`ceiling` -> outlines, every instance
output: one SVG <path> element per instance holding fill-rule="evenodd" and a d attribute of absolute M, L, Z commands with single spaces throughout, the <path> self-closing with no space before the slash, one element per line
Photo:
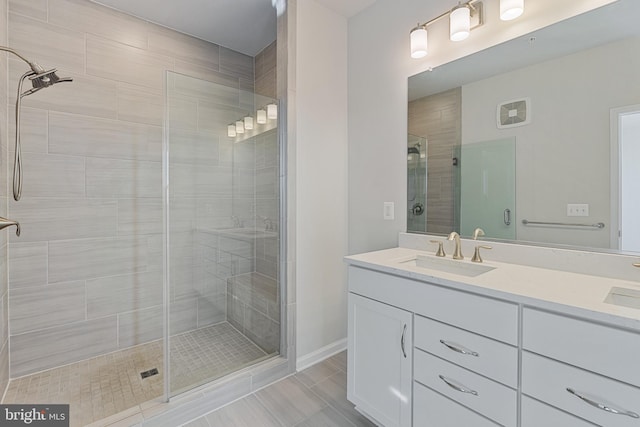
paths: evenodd
<path fill-rule="evenodd" d="M 276 39 L 276 11 L 272 5 L 272 0 L 134 0 L 90 0 L 137 17 L 249 55 L 254 56 Z M 375 2 L 375 0 L 315 0 L 330 9 L 346 17 L 350 17 L 358 13 Z"/>

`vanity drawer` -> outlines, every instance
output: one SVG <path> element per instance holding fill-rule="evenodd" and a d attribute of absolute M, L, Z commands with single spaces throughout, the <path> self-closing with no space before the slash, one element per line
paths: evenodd
<path fill-rule="evenodd" d="M 634 416 L 640 416 L 640 389 L 599 375 L 534 354 L 524 351 L 522 358 L 522 389 L 523 393 L 550 404 L 596 424 L 606 426 L 629 427 L 640 427 L 640 419 Z M 628 411 L 628 415 L 611 413 L 593 406 L 567 390 L 568 388 L 595 403 L 600 403 L 610 408 L 617 409 L 621 412 Z"/>
<path fill-rule="evenodd" d="M 415 347 L 476 372 L 514 388 L 517 388 L 518 368 L 518 352 L 517 348 L 461 329 L 420 316 L 414 316 L 414 343 Z"/>
<path fill-rule="evenodd" d="M 517 419 L 517 395 L 516 391 L 472 372 L 417 349 L 414 352 L 414 380 L 491 419 L 500 424 L 507 426 L 515 426 Z"/>
<path fill-rule="evenodd" d="M 460 405 L 424 386 L 418 383 L 414 383 L 413 421 L 413 425 L 417 427 L 458 427 L 462 426 L 485 427 L 498 427 L 499 425 L 465 407 Z"/>
<path fill-rule="evenodd" d="M 564 427 L 593 427 L 594 424 L 568 414 L 550 406 L 526 396 L 522 396 L 522 418 L 521 427 L 561 426 Z"/>
<path fill-rule="evenodd" d="M 523 311 L 523 348 L 537 353 L 635 385 L 640 387 L 640 371 L 638 363 L 640 352 L 640 334 L 628 331 L 532 309 L 526 307 Z"/>
<path fill-rule="evenodd" d="M 349 278 L 349 291 L 376 300 L 470 331 L 504 342 L 514 345 L 518 344 L 518 305 L 516 304 L 481 296 L 427 283 L 356 267 L 350 266 L 348 270 Z"/>

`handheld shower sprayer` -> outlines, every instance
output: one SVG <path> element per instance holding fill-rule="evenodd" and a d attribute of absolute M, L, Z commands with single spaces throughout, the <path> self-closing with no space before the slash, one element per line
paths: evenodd
<path fill-rule="evenodd" d="M 13 176 L 13 196 L 16 201 L 20 200 L 22 192 L 22 174 L 23 176 L 21 157 L 20 128 L 20 111 L 21 101 L 23 97 L 28 96 L 40 90 L 61 82 L 71 82 L 74 80 L 69 77 L 61 78 L 56 75 L 57 69 L 46 70 L 36 63 L 28 60 L 22 55 L 16 51 L 8 47 L 0 46 L 0 51 L 6 51 L 16 56 L 28 64 L 31 69 L 22 75 L 18 83 L 17 96 L 15 110 L 16 123 L 15 144 L 15 154 Z M 23 92 L 22 88 L 25 78 L 31 80 L 32 88 Z"/>

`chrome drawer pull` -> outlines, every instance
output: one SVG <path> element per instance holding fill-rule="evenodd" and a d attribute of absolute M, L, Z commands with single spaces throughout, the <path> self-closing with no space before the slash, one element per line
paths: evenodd
<path fill-rule="evenodd" d="M 401 347 L 404 358 L 407 358 L 407 356 L 405 348 L 405 338 L 407 327 L 407 326 L 405 323 L 403 330 L 403 332 L 401 338 Z"/>
<path fill-rule="evenodd" d="M 569 393 L 577 397 L 586 403 L 592 406 L 605 411 L 613 414 L 624 415 L 634 418 L 640 418 L 640 415 L 634 412 L 620 409 L 617 409 L 595 401 L 577 392 L 571 388 L 565 388 Z"/>
<path fill-rule="evenodd" d="M 461 345 L 449 342 L 446 341 L 441 339 L 440 342 L 441 343 L 450 349 L 454 351 L 462 354 L 469 355 L 477 357 L 480 355 L 476 352 L 468 349 Z"/>
<path fill-rule="evenodd" d="M 478 392 L 474 390 L 469 389 L 464 386 L 461 385 L 452 380 L 447 378 L 442 375 L 438 375 L 440 379 L 444 382 L 450 387 L 457 391 L 464 393 L 472 394 L 473 395 L 478 396 Z"/>

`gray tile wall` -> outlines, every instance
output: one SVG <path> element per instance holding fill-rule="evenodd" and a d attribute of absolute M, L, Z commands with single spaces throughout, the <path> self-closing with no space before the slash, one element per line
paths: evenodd
<path fill-rule="evenodd" d="M 9 334 L 8 303 L 8 285 L 7 234 L 14 232 L 12 227 L 0 233 L 0 393 L 4 393 L 8 384 L 9 374 L 9 343 L 8 338 Z M 7 125 L 8 121 L 8 77 L 6 72 L 8 68 L 8 54 L 1 51 L 0 56 L 0 101 L 0 216 L 7 217 L 7 180 L 9 133 Z M 7 30 L 8 0 L 0 0 L 0 45 L 7 46 Z"/>
<path fill-rule="evenodd" d="M 8 40 L 1 40 L 46 67 L 58 67 L 60 76 L 72 76 L 75 82 L 58 85 L 23 99 L 24 192 L 22 201 L 6 203 L 6 175 L 0 173 L 0 213 L 23 221 L 22 238 L 9 237 L 9 290 L 7 294 L 6 232 L 0 235 L 0 388 L 7 379 L 7 334 L 11 340 L 11 376 L 15 377 L 159 338 L 162 332 L 161 312 L 162 288 L 162 221 L 161 172 L 164 72 L 171 70 L 226 85 L 200 94 L 200 87 L 176 86 L 182 94 L 170 100 L 170 111 L 181 125 L 172 128 L 172 137 L 192 141 L 175 152 L 174 185 L 182 200 L 172 205 L 172 278 L 177 284 L 172 294 L 172 332 L 181 332 L 225 319 L 224 283 L 207 280 L 196 227 L 204 216 L 213 225 L 229 220 L 236 207 L 243 210 L 249 223 L 255 218 L 240 200 L 232 200 L 232 184 L 248 196 L 257 170 L 250 167 L 233 169 L 235 147 L 212 134 L 232 115 L 220 102 L 233 100 L 238 106 L 251 101 L 238 96 L 238 90 L 254 86 L 254 58 L 147 23 L 84 0 L 0 0 L 0 22 L 8 21 Z M 26 68 L 21 61 L 1 56 L 0 66 L 10 71 L 0 84 L 0 120 L 12 121 L 11 105 L 15 100 L 16 81 Z M 7 134 L 2 126 L 2 170 L 7 170 Z M 12 318 L 7 321 L 7 295 Z M 253 268 L 255 254 L 244 268 Z"/>
<path fill-rule="evenodd" d="M 409 134 L 427 138 L 427 190 L 426 213 L 419 217 L 422 221 L 426 221 L 426 232 L 441 234 L 448 233 L 457 227 L 454 213 L 459 212 L 455 204 L 454 191 L 457 169 L 452 164 L 452 158 L 455 154 L 455 149 L 461 145 L 461 88 L 456 88 L 451 90 L 419 99 L 409 103 L 409 109 L 408 130 Z M 438 178 L 432 180 L 431 175 Z"/>

